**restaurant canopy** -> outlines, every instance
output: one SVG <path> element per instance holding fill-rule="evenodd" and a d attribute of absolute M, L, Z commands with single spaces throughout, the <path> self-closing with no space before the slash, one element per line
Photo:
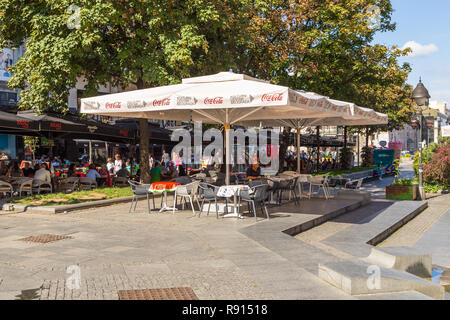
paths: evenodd
<path fill-rule="evenodd" d="M 155 144 L 172 144 L 174 143 L 171 138 L 172 131 L 164 128 L 162 128 L 158 125 L 153 124 L 149 123 L 148 133 L 150 141 Z M 136 140 L 137 144 L 139 140 L 139 121 L 134 119 L 121 119 L 114 121 L 116 125 L 122 128 L 127 128 L 127 129 L 136 133 Z"/>
<path fill-rule="evenodd" d="M 230 125 L 237 124 L 245 125 L 247 121 L 254 121 L 278 119 L 317 119 L 324 118 L 357 119 L 364 119 L 375 124 L 387 124 L 387 115 L 377 113 L 370 109 L 362 108 L 351 103 L 341 103 L 325 97 L 300 91 L 296 91 L 284 86 L 275 85 L 263 80 L 250 77 L 246 75 L 229 72 L 222 72 L 212 75 L 183 79 L 181 84 L 172 85 L 81 99 L 81 113 L 134 118 L 146 118 L 166 120 L 189 120 L 223 124 L 225 128 L 226 150 L 229 150 L 229 131 Z M 229 180 L 230 153 L 226 152 L 227 184 Z"/>
<path fill-rule="evenodd" d="M 19 116 L 13 113 L 6 112 L 0 111 L 0 133 L 13 134 L 22 134 L 27 133 L 33 135 L 37 133 L 39 129 L 39 124 L 35 121 Z"/>
<path fill-rule="evenodd" d="M 31 110 L 27 111 L 18 112 L 17 116 L 25 119 L 38 126 L 39 136 L 49 132 L 52 137 L 69 136 L 77 138 L 94 139 L 115 142 L 129 142 L 135 139 L 135 131 L 119 127 L 121 126 L 113 126 L 101 123 L 98 121 L 87 119 L 83 119 L 73 114 L 60 115 L 58 114 L 43 114 L 39 115 L 34 111 Z"/>

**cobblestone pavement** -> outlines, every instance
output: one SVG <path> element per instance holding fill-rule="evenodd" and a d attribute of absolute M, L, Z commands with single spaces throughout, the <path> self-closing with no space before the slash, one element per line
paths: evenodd
<path fill-rule="evenodd" d="M 136 212 L 128 213 L 129 203 L 80 211 L 67 214 L 49 215 L 20 213 L 0 215 L 0 299 L 118 299 L 117 290 L 180 287 L 191 287 L 200 299 L 298 299 L 303 298 L 352 299 L 348 295 L 328 285 L 311 273 L 297 266 L 242 234 L 237 230 L 257 223 L 251 215 L 242 219 L 216 219 L 215 214 L 195 216 L 189 210 L 147 214 L 144 201 L 140 201 Z M 43 244 L 20 241 L 18 239 L 41 234 L 66 235 L 72 238 Z M 68 270 L 68 266 L 78 266 L 80 271 L 80 289 L 69 289 L 66 284 L 69 279 L 74 279 L 74 269 Z M 286 213 L 271 210 L 273 220 L 282 219 L 299 209 L 293 203 L 284 207 Z M 296 290 L 300 284 L 311 288 L 306 291 Z M 334 199 L 321 208 L 333 207 Z M 259 221 L 266 220 L 260 216 Z"/>
<path fill-rule="evenodd" d="M 180 287 L 191 287 L 199 299 L 356 299 L 318 279 L 311 266 L 315 266 L 322 257 L 332 256 L 346 259 L 352 256 L 324 245 L 319 241 L 355 223 L 363 223 L 383 207 L 383 201 L 376 201 L 353 212 L 340 216 L 336 220 L 305 232 L 300 238 L 307 245 L 299 245 L 306 250 L 301 264 L 294 263 L 284 256 L 239 232 L 244 228 L 263 222 L 269 228 L 281 221 L 292 219 L 297 213 L 300 220 L 315 216 L 309 212 L 301 213 L 307 207 L 322 210 L 338 209 L 340 205 L 348 205 L 348 200 L 335 200 L 321 201 L 315 200 L 303 200 L 300 206 L 291 204 L 271 210 L 271 220 L 267 221 L 260 216 L 257 223 L 251 215 L 241 219 L 216 219 L 215 214 L 195 216 L 188 210 L 148 214 L 145 201 L 140 201 L 136 212 L 128 213 L 129 204 L 118 204 L 113 206 L 89 209 L 71 213 L 54 215 L 31 213 L 0 213 L 0 299 L 118 299 L 117 290 Z M 41 234 L 66 235 L 71 238 L 44 244 L 25 242 L 18 239 Z M 67 286 L 79 283 L 79 289 Z M 78 268 L 80 277 L 76 277 Z"/>

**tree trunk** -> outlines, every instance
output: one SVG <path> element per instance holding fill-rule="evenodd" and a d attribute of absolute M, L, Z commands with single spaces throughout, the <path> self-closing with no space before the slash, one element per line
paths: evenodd
<path fill-rule="evenodd" d="M 140 159 L 139 164 L 140 174 L 140 178 L 143 183 L 150 183 L 151 179 L 150 179 L 149 156 L 149 138 L 148 131 L 149 133 L 148 119 L 144 119 L 140 118 L 139 121 L 140 139 L 139 143 L 140 151 Z"/>
<path fill-rule="evenodd" d="M 344 148 L 347 148 L 347 126 L 344 126 Z"/>
<path fill-rule="evenodd" d="M 139 162 L 140 178 L 141 182 L 146 183 L 150 183 L 151 181 L 149 163 L 149 130 L 148 119 L 144 119 L 140 118 L 139 121 L 139 135 L 140 137 L 139 142 L 140 158 Z M 144 89 L 145 85 L 144 86 L 144 82 L 141 77 L 136 83 L 137 89 Z"/>
<path fill-rule="evenodd" d="M 284 164 L 286 156 L 287 149 L 289 145 L 290 139 L 290 132 L 291 128 L 289 127 L 283 127 L 282 136 L 279 151 L 280 168 L 280 172 L 284 171 Z"/>
<path fill-rule="evenodd" d="M 320 126 L 316 126 L 316 138 L 317 146 L 316 163 L 316 172 L 320 172 L 319 166 L 320 164 Z"/>
<path fill-rule="evenodd" d="M 366 127 L 366 147 L 370 146 L 369 145 L 369 127 Z"/>

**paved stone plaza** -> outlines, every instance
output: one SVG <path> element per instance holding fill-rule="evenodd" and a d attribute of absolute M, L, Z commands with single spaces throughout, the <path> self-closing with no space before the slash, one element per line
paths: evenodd
<path fill-rule="evenodd" d="M 129 203 L 79 211 L 66 214 L 11 213 L 1 212 L 0 217 L 0 299 L 118 299 L 118 290 L 181 287 L 191 287 L 199 299 L 427 299 L 424 295 L 414 292 L 357 296 L 352 296 L 320 279 L 317 275 L 317 263 L 337 261 L 343 259 L 354 259 L 358 255 L 328 244 L 326 239 L 337 235 L 359 224 L 370 223 L 383 210 L 390 207 L 394 202 L 377 200 L 363 206 L 354 199 L 338 198 L 327 201 L 323 199 L 303 199 L 299 206 L 293 203 L 270 209 L 271 219 L 267 220 L 261 215 L 256 223 L 253 216 L 247 216 L 243 219 L 227 218 L 216 219 L 215 214 L 194 216 L 190 210 L 148 214 L 145 201 L 140 201 L 136 212 L 128 213 Z M 339 217 L 301 233 L 295 238 L 280 231 L 296 225 L 319 219 L 327 213 L 338 211 L 342 213 Z M 415 243 L 431 246 L 433 236 L 445 237 L 447 233 L 437 222 L 448 220 L 450 214 L 448 210 L 429 227 Z M 26 242 L 18 239 L 42 234 L 66 235 L 71 238 L 43 244 Z M 68 266 L 78 266 L 80 271 L 80 289 L 71 287 L 74 271 Z M 443 254 L 439 260 L 442 266 L 444 254 L 450 247 L 448 243 L 438 246 L 435 240 L 434 254 Z M 405 232 L 400 229 L 396 237 Z"/>

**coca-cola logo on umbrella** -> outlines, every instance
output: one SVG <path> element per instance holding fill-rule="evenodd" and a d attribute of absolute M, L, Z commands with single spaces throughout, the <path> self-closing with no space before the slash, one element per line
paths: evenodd
<path fill-rule="evenodd" d="M 157 99 L 153 100 L 152 105 L 155 106 L 169 106 L 170 104 L 170 98 L 165 98 L 161 99 Z"/>
<path fill-rule="evenodd" d="M 283 94 L 281 93 L 275 93 L 271 94 L 263 94 L 261 98 L 261 101 L 264 102 L 275 102 L 282 101 L 283 99 Z"/>
<path fill-rule="evenodd" d="M 223 104 L 223 97 L 216 97 L 212 98 L 205 98 L 204 100 L 204 104 Z"/>
<path fill-rule="evenodd" d="M 250 95 L 245 95 L 246 94 L 242 95 L 238 95 L 232 96 L 230 97 L 231 103 L 232 104 L 241 104 L 250 103 L 253 101 L 254 97 Z"/>
<path fill-rule="evenodd" d="M 111 103 L 106 103 L 105 106 L 106 109 L 120 109 L 121 107 L 121 103 L 119 102 L 115 102 Z"/>
<path fill-rule="evenodd" d="M 198 100 L 197 99 L 193 97 L 184 96 L 180 96 L 178 97 L 177 98 L 177 105 L 193 105 L 197 104 Z"/>

